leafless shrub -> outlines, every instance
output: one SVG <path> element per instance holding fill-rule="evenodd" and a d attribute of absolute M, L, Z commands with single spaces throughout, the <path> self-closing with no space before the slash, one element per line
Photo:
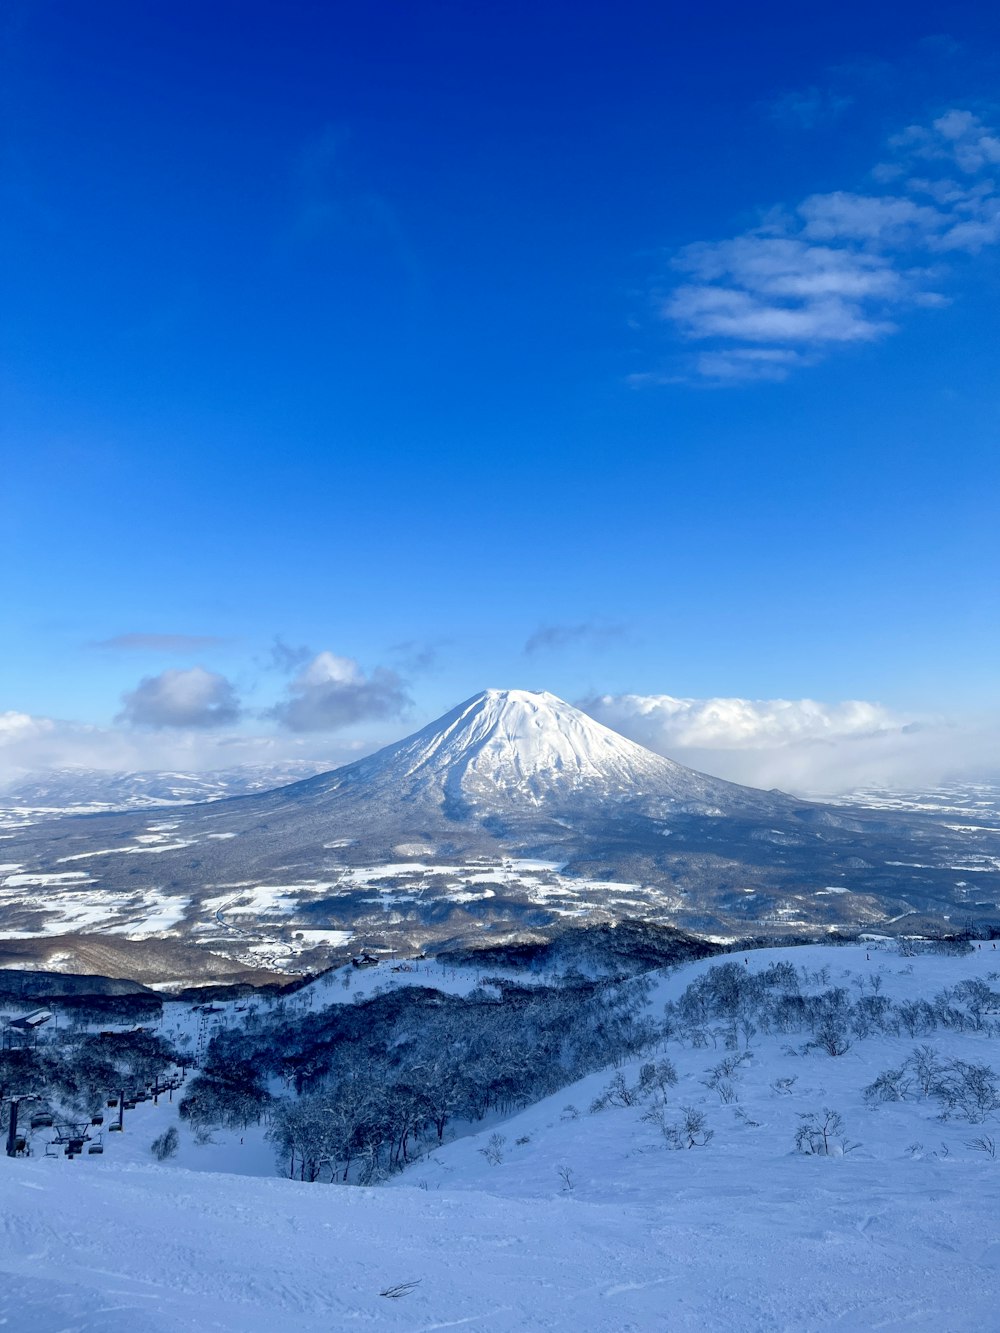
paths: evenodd
<path fill-rule="evenodd" d="M 422 1278 L 410 1281 L 392 1285 L 380 1291 L 378 1295 L 391 1299 L 398 1299 L 411 1293 L 420 1285 Z"/>
<path fill-rule="evenodd" d="M 898 1069 L 888 1069 L 881 1074 L 869 1085 L 864 1090 L 864 1097 L 867 1104 L 871 1106 L 887 1102 L 898 1102 L 906 1099 L 912 1085 L 913 1080 L 907 1076 L 905 1066 Z"/>
<path fill-rule="evenodd" d="M 602 1093 L 591 1103 L 590 1112 L 595 1113 L 605 1109 L 610 1106 L 619 1107 L 630 1107 L 636 1105 L 640 1099 L 641 1093 L 641 1086 L 629 1087 L 623 1071 L 617 1070 Z"/>
<path fill-rule="evenodd" d="M 667 1088 L 676 1085 L 678 1081 L 678 1075 L 675 1067 L 669 1059 L 663 1058 L 658 1061 L 643 1064 L 640 1070 L 638 1090 L 641 1096 L 659 1093 L 664 1096 Z"/>
<path fill-rule="evenodd" d="M 924 1045 L 914 1049 L 906 1064 L 914 1075 L 921 1095 L 927 1097 L 931 1095 L 934 1088 L 947 1068 L 946 1062 L 942 1061 L 932 1047 Z"/>
<path fill-rule="evenodd" d="M 672 1150 L 688 1149 L 705 1146 L 710 1142 L 715 1132 L 708 1128 L 705 1113 L 693 1107 L 684 1107 L 680 1109 L 681 1120 L 672 1122 L 668 1120 L 666 1103 L 660 1103 L 645 1113 L 643 1119 L 657 1125 L 668 1148 Z"/>
<path fill-rule="evenodd" d="M 503 1152 L 506 1142 L 506 1136 L 496 1132 L 491 1135 L 486 1147 L 477 1150 L 491 1165 L 500 1165 L 503 1161 Z"/>
<path fill-rule="evenodd" d="M 809 1155 L 834 1156 L 838 1146 L 842 1155 L 847 1155 L 858 1148 L 860 1144 L 850 1142 L 845 1138 L 839 1139 L 839 1144 L 835 1144 L 836 1137 L 842 1134 L 844 1128 L 842 1116 L 837 1112 L 828 1108 L 823 1108 L 822 1112 L 799 1113 L 800 1124 L 795 1133 L 795 1144 L 797 1151 Z"/>
<path fill-rule="evenodd" d="M 179 1136 L 176 1126 L 170 1126 L 163 1134 L 154 1139 L 151 1145 L 151 1151 L 158 1162 L 166 1161 L 176 1155 L 179 1145 Z"/>
<path fill-rule="evenodd" d="M 752 1119 L 742 1107 L 736 1107 L 734 1113 L 737 1120 L 745 1125 L 749 1128 L 756 1128 L 760 1127 L 760 1123 Z"/>
<path fill-rule="evenodd" d="M 851 1049 L 852 1043 L 845 1028 L 833 1020 L 827 1020 L 819 1028 L 811 1045 L 825 1051 L 830 1057 L 838 1057 L 844 1055 Z"/>
<path fill-rule="evenodd" d="M 956 1060 L 949 1063 L 937 1079 L 931 1090 L 931 1094 L 942 1106 L 941 1116 L 944 1120 L 957 1115 L 974 1124 L 982 1123 L 989 1115 L 1000 1109 L 1000 1089 L 995 1071 L 989 1066 Z"/>
<path fill-rule="evenodd" d="M 990 1157 L 995 1160 L 997 1156 L 997 1142 L 992 1136 L 984 1135 L 976 1139 L 967 1142 L 965 1146 L 971 1149 L 983 1152 Z"/>

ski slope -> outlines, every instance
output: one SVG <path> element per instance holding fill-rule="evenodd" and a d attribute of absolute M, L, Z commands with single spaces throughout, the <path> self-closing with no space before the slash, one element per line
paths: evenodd
<path fill-rule="evenodd" d="M 0 1160 L 4 1243 L 0 1250 L 0 1315 L 12 1329 L 113 1333 L 181 1330 L 479 1329 L 502 1333 L 518 1330 L 749 1330 L 985 1330 L 1000 1325 L 1000 1162 L 972 1145 L 1000 1128 L 996 1115 L 980 1126 L 940 1118 L 926 1101 L 865 1106 L 861 1089 L 917 1045 L 910 1037 L 871 1037 L 835 1059 L 780 1034 L 756 1034 L 737 1080 L 739 1100 L 725 1105 L 702 1080 L 725 1050 L 672 1040 L 663 1047 L 679 1073 L 668 1104 L 703 1108 L 715 1136 L 705 1148 L 669 1152 L 639 1105 L 588 1109 L 617 1070 L 598 1072 L 505 1120 L 459 1128 L 456 1137 L 377 1189 L 299 1183 L 278 1178 L 262 1136 L 217 1133 L 215 1143 L 198 1148 L 185 1125 L 177 1163 L 153 1165 L 147 1143 L 176 1116 L 176 1103 L 137 1107 L 114 1149 L 94 1160 Z M 1000 988 L 1000 952 L 986 946 L 965 957 L 906 957 L 875 945 L 766 950 L 747 955 L 748 970 L 788 960 L 815 986 L 878 987 L 893 999 L 919 998 L 974 977 Z M 382 985 L 434 984 L 470 989 L 477 977 L 427 963 L 419 974 L 358 973 L 347 990 L 335 974 L 289 1000 L 303 1008 L 344 1002 Z M 823 1158 L 795 1153 L 792 1138 L 800 1115 L 827 1105 L 841 1111 L 852 1152 Z M 944 1056 L 997 1063 L 995 1038 L 980 1032 L 946 1032 L 926 1039 Z M 653 976 L 652 1013 L 720 960 L 704 960 Z M 621 1064 L 627 1083 L 636 1080 L 640 1060 Z M 418 1284 L 396 1297 L 379 1294 L 408 1282 Z M 776 1081 L 794 1078 L 791 1093 L 775 1092 Z"/>

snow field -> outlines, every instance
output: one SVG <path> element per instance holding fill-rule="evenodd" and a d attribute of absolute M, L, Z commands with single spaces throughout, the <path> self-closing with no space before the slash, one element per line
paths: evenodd
<path fill-rule="evenodd" d="M 213 1135 L 217 1142 L 199 1148 L 185 1124 L 177 1163 L 152 1166 L 147 1144 L 176 1117 L 176 1103 L 140 1104 L 103 1159 L 0 1161 L 4 1244 L 0 1249 L 0 1318 L 34 1333 L 158 1333 L 162 1330 L 436 1329 L 629 1331 L 664 1330 L 969 1330 L 1000 1327 L 1000 1162 L 969 1144 L 1000 1129 L 997 1117 L 982 1125 L 939 1119 L 935 1102 L 907 1101 L 868 1107 L 862 1089 L 921 1043 L 947 1057 L 1000 1065 L 996 1039 L 983 1033 L 939 1031 L 925 1038 L 875 1036 L 855 1043 L 843 1056 L 801 1052 L 802 1034 L 751 1035 L 749 1057 L 733 1079 L 739 1100 L 726 1105 L 702 1080 L 729 1053 L 720 1037 L 705 1047 L 671 1039 L 656 1053 L 593 1074 L 503 1121 L 468 1127 L 377 1190 L 274 1179 L 273 1156 L 261 1133 Z M 763 972 L 772 962 L 791 962 L 812 994 L 841 985 L 853 1000 L 879 976 L 880 993 L 896 1001 L 925 998 L 969 978 L 1000 988 L 1000 951 L 986 947 L 964 957 L 914 956 L 871 945 L 765 950 L 710 959 L 652 975 L 651 1015 L 720 962 Z M 588 1110 L 618 1072 L 632 1088 L 644 1061 L 666 1056 L 675 1064 L 679 1082 L 668 1090 L 668 1109 L 696 1106 L 715 1135 L 706 1147 L 670 1152 L 642 1104 Z M 346 1002 L 388 986 L 427 985 L 467 992 L 480 978 L 427 960 L 411 973 L 333 973 L 282 1002 L 287 1013 Z M 840 1111 L 852 1150 L 845 1156 L 805 1156 L 793 1150 L 799 1116 L 827 1106 Z M 228 1004 L 207 1018 L 179 1004 L 167 1004 L 162 1031 L 189 1035 L 268 1006 L 257 998 Z M 419 1284 L 396 1299 L 378 1293 L 410 1281 Z"/>

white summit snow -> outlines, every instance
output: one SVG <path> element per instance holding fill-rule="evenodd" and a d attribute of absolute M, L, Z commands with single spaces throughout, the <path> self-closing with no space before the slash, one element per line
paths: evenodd
<path fill-rule="evenodd" d="M 358 783 L 370 790 L 390 788 L 406 800 L 426 798 L 473 807 L 575 801 L 582 793 L 607 799 L 655 798 L 685 804 L 724 806 L 762 798 L 763 794 L 694 772 L 623 737 L 549 692 L 489 689 L 473 697 L 413 735 L 331 775 L 330 790 Z"/>

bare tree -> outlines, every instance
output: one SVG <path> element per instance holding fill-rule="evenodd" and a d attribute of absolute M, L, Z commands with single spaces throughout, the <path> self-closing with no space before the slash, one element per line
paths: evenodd
<path fill-rule="evenodd" d="M 826 1107 L 821 1112 L 799 1113 L 800 1124 L 796 1130 L 795 1141 L 796 1149 L 801 1153 L 826 1156 L 834 1155 L 835 1137 L 843 1134 L 844 1126 L 841 1115 L 837 1112 Z M 857 1149 L 861 1145 L 849 1143 L 846 1138 L 841 1138 L 839 1144 L 843 1156 Z"/>

